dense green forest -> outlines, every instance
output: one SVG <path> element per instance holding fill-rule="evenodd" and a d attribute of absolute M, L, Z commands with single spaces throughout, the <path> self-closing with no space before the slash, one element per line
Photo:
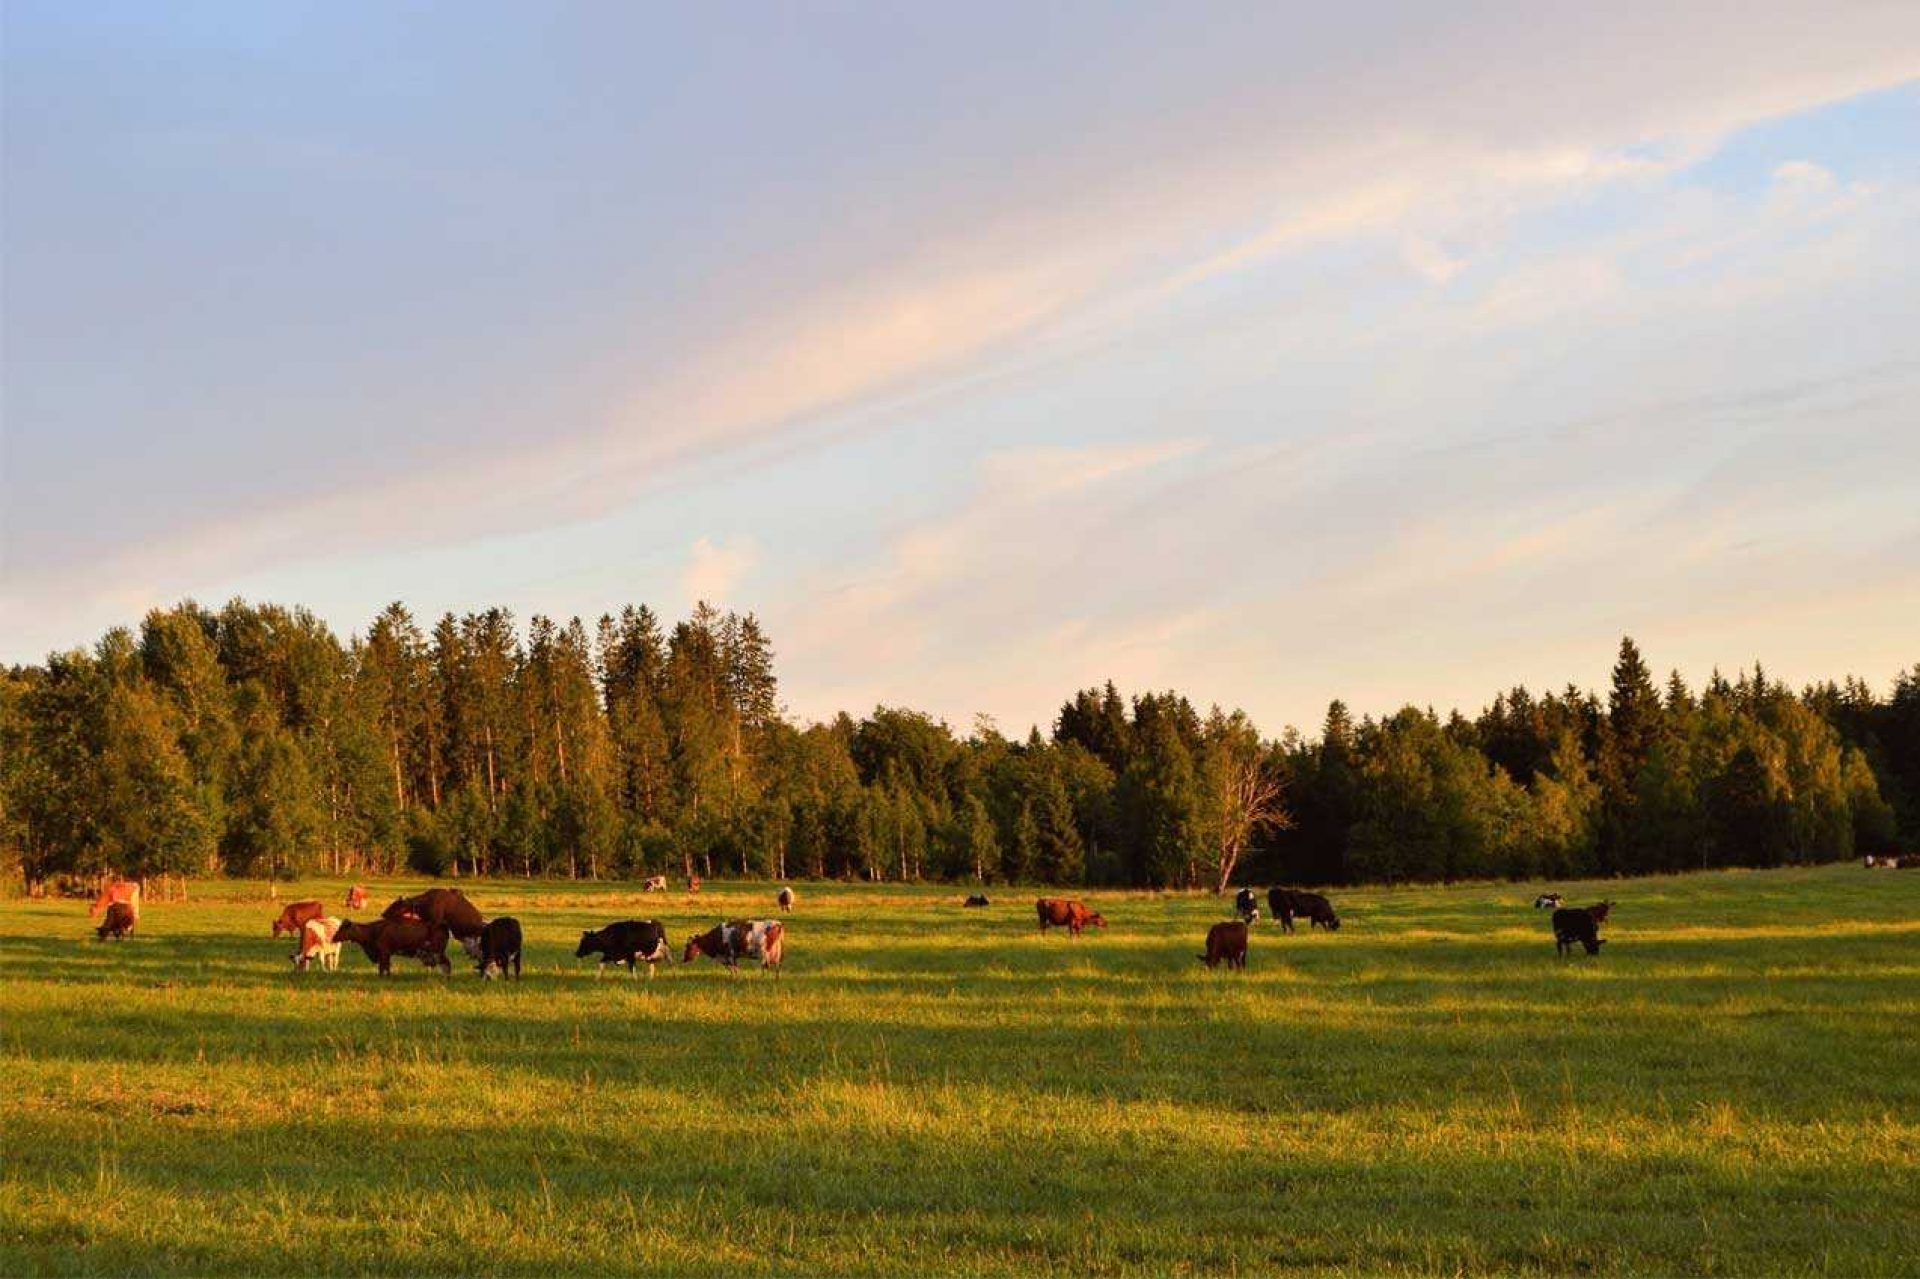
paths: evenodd
<path fill-rule="evenodd" d="M 308 611 L 235 601 L 216 613 L 187 603 L 39 665 L 0 670 L 0 853 L 28 885 L 62 874 L 397 872 L 607 877 L 646 874 L 904 878 L 1217 887 L 1232 880 L 1331 883 L 1589 875 L 1828 860 L 1920 840 L 1920 666 L 1899 675 L 1885 700 L 1857 678 L 1791 691 L 1756 668 L 1692 691 L 1677 674 L 1658 684 L 1631 640 L 1623 641 L 1608 693 L 1508 691 L 1473 719 L 1409 707 L 1377 720 L 1333 702 L 1318 735 L 1265 738 L 1243 713 L 1199 710 L 1176 692 L 1079 691 L 1062 706 L 1049 735 L 1009 739 L 983 719 L 961 738 L 942 722 L 903 707 L 801 726 L 781 714 L 771 641 L 755 618 L 701 606 L 669 630 L 644 606 L 586 625 L 534 617 L 523 632 L 503 609 L 441 618 L 427 633 L 396 603 L 346 645 Z"/>

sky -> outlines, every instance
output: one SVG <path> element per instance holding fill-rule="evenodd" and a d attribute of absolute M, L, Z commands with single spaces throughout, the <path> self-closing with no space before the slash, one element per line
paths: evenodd
<path fill-rule="evenodd" d="M 424 620 L 490 606 L 587 620 L 639 601 L 674 619 L 700 599 L 759 615 L 775 643 L 784 704 L 802 721 L 896 704 L 1022 733 L 1084 685 L 1174 689 L 1312 733 L 1332 697 L 1376 715 L 1409 703 L 1475 710 L 1508 685 L 1601 687 L 1622 634 L 1693 681 L 1755 661 L 1793 682 L 1858 673 L 1880 687 L 1920 659 L 1920 14 L 1916 4 L 1009 4 L 7 3 L 0 10 L 0 662 L 35 662 L 183 598 L 304 603 L 347 637 L 396 598 Z"/>

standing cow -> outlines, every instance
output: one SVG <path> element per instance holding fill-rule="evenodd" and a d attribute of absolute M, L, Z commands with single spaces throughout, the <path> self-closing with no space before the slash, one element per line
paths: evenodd
<path fill-rule="evenodd" d="M 1578 943 L 1589 956 L 1596 955 L 1605 941 L 1598 937 L 1598 925 L 1606 919 L 1613 902 L 1604 902 L 1593 907 L 1556 909 L 1553 913 L 1552 924 L 1556 942 L 1556 952 L 1563 957 L 1569 953 L 1573 945 Z"/>
<path fill-rule="evenodd" d="M 296 970 L 305 971 L 316 959 L 324 971 L 337 970 L 341 945 L 336 936 L 342 921 L 337 917 L 324 916 L 306 921 L 302 929 L 299 948 L 290 958 Z"/>
<path fill-rule="evenodd" d="M 478 938 L 485 924 L 484 917 L 459 889 L 433 888 L 415 896 L 396 899 L 383 911 L 382 918 L 390 920 L 412 917 L 443 928 L 467 950 L 470 956 L 477 955 Z"/>
<path fill-rule="evenodd" d="M 137 913 L 129 903 L 117 901 L 107 904 L 102 922 L 96 930 L 96 940 L 104 941 L 111 937 L 118 942 L 131 934 L 137 922 Z"/>
<path fill-rule="evenodd" d="M 760 958 L 762 971 L 772 970 L 777 979 L 783 958 L 784 926 L 779 920 L 740 920 L 725 922 L 688 941 L 682 962 L 691 962 L 694 957 L 703 955 L 721 962 L 736 976 L 741 957 Z"/>
<path fill-rule="evenodd" d="M 782 886 L 777 895 L 777 903 L 782 912 L 790 912 L 795 904 L 796 897 L 790 886 Z"/>
<path fill-rule="evenodd" d="M 672 962 L 665 929 L 655 920 L 628 920 L 611 924 L 599 930 L 583 932 L 576 953 L 576 959 L 597 953 L 601 958 L 595 976 L 603 976 L 607 965 L 625 964 L 633 976 L 638 963 L 645 962 L 650 980 L 654 974 L 654 965 L 662 959 Z"/>
<path fill-rule="evenodd" d="M 521 924 L 513 917 L 501 917 L 490 921 L 484 926 L 472 950 L 473 956 L 477 961 L 477 970 L 484 979 L 493 980 L 496 968 L 500 976 L 518 980 L 521 974 L 523 939 Z"/>
<path fill-rule="evenodd" d="M 309 921 L 324 917 L 326 913 L 323 903 L 318 900 L 306 900 L 289 904 L 282 910 L 272 926 L 272 935 L 277 937 L 283 933 L 300 935 Z"/>
<path fill-rule="evenodd" d="M 1294 932 L 1293 922 L 1296 917 L 1308 918 L 1311 926 L 1323 927 L 1332 932 L 1340 927 L 1339 917 L 1325 897 L 1311 892 L 1275 887 L 1269 890 L 1269 904 L 1285 931 Z"/>
<path fill-rule="evenodd" d="M 1258 918 L 1257 898 L 1252 888 L 1243 887 L 1235 894 L 1234 905 L 1235 914 L 1242 922 L 1250 924 L 1256 922 Z"/>
<path fill-rule="evenodd" d="M 1043 934 L 1051 927 L 1066 927 L 1071 938 L 1077 938 L 1085 927 L 1090 926 L 1104 929 L 1107 925 L 1103 917 L 1087 908 L 1082 902 L 1072 899 L 1042 898 L 1037 900 L 1036 906 L 1039 929 Z"/>
<path fill-rule="evenodd" d="M 1235 920 L 1217 923 L 1212 926 L 1206 938 L 1206 953 L 1198 957 L 1211 971 L 1224 961 L 1230 969 L 1245 970 L 1249 935 L 1247 922 Z"/>
<path fill-rule="evenodd" d="M 442 925 L 411 916 L 381 919 L 365 924 L 343 921 L 334 934 L 336 941 L 357 943 L 382 975 L 390 975 L 392 959 L 397 956 L 414 956 L 428 966 L 437 968 L 444 974 L 451 974 L 451 965 L 445 953 L 450 934 Z"/>

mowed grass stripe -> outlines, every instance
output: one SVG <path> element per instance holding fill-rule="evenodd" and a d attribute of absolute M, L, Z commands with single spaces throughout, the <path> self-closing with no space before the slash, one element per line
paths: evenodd
<path fill-rule="evenodd" d="M 860 1273 L 1920 1273 L 1920 1081 L 1911 1049 L 1920 1014 L 1920 878 L 1837 867 L 1560 886 L 1571 902 L 1618 900 L 1601 957 L 1558 960 L 1532 886 L 1473 885 L 1334 894 L 1346 925 L 1337 936 L 1258 925 L 1245 977 L 1203 970 L 1199 941 L 1226 904 L 1209 896 L 1088 893 L 1114 926 L 1079 939 L 1037 934 L 1030 893 L 997 892 L 990 911 L 963 910 L 952 890 L 801 884 L 784 978 L 734 977 L 706 962 L 631 981 L 571 958 L 580 931 L 623 917 L 661 918 L 676 945 L 721 917 L 773 915 L 771 885 L 645 895 L 632 885 L 462 884 L 489 914 L 516 914 L 528 929 L 528 976 L 518 987 L 400 965 L 386 982 L 350 947 L 339 974 L 290 972 L 263 885 L 197 885 L 194 902 L 151 906 L 129 943 L 93 944 L 76 903 L 0 903 L 0 1048 L 10 1086 L 0 1104 L 0 1271 L 46 1273 Z M 322 883 L 279 894 L 340 901 L 345 885 Z M 376 907 L 412 884 L 377 885 Z"/>

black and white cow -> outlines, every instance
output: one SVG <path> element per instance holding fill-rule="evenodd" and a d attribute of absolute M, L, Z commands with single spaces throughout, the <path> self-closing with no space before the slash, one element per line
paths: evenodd
<path fill-rule="evenodd" d="M 597 953 L 602 957 L 595 976 L 602 975 L 608 965 L 625 964 L 632 976 L 638 963 L 645 962 L 650 979 L 654 974 L 654 965 L 663 958 L 671 962 L 671 954 L 664 929 L 657 921 L 628 920 L 611 924 L 597 931 L 583 932 L 576 954 L 578 958 Z"/>

